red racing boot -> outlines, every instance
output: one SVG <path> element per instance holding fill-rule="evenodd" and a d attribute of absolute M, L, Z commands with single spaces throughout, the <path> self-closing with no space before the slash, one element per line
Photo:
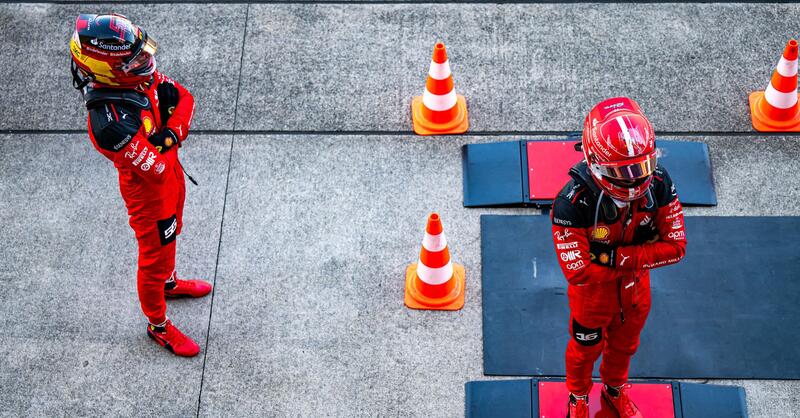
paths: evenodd
<path fill-rule="evenodd" d="M 643 418 L 642 414 L 635 404 L 630 398 L 627 393 L 627 388 L 631 385 L 625 385 L 618 387 L 611 387 L 604 384 L 601 392 L 603 399 L 612 407 L 616 410 L 620 418 Z"/>
<path fill-rule="evenodd" d="M 148 336 L 160 345 L 166 348 L 176 355 L 186 357 L 192 357 L 196 355 L 200 352 L 200 348 L 198 344 L 175 327 L 170 320 L 167 320 L 160 326 L 149 324 L 147 330 Z"/>
<path fill-rule="evenodd" d="M 199 298 L 207 295 L 212 291 L 212 286 L 210 283 L 200 280 L 184 280 L 178 279 L 174 273 L 165 284 L 165 297 L 170 298 L 179 298 L 184 297 Z"/>
<path fill-rule="evenodd" d="M 588 400 L 588 396 L 577 396 L 571 393 L 570 393 L 569 397 L 567 418 L 589 418 Z"/>

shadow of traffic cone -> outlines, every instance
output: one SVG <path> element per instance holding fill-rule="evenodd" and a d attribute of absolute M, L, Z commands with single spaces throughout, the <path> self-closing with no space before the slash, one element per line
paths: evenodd
<path fill-rule="evenodd" d="M 414 131 L 419 135 L 429 135 L 458 134 L 466 132 L 468 128 L 468 120 L 465 96 L 456 94 L 445 47 L 441 41 L 435 45 L 423 96 L 414 97 L 412 101 L 412 116 Z"/>
<path fill-rule="evenodd" d="M 405 298 L 405 305 L 414 309 L 437 310 L 459 310 L 464 306 L 465 284 L 465 268 L 461 265 L 452 263 L 449 252 L 441 221 L 437 213 L 433 213 L 429 216 L 418 263 L 409 265 L 406 271 Z"/>
<path fill-rule="evenodd" d="M 787 44 L 780 60 L 776 67 L 767 90 L 750 93 L 749 99 L 753 127 L 759 131 L 794 132 L 800 132 L 800 109 L 797 90 L 798 80 L 798 42 L 792 38 Z"/>

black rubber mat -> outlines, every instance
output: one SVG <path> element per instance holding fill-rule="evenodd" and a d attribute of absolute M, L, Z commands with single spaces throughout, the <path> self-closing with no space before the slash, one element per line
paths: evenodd
<path fill-rule="evenodd" d="M 654 378 L 739 378 L 800 379 L 800 350 L 792 349 L 791 337 L 800 334 L 800 305 L 796 302 L 800 291 L 800 255 L 796 245 L 800 230 L 800 217 L 686 217 L 687 254 L 681 263 L 651 271 L 652 307 L 639 350 L 632 363 L 631 376 Z M 482 253 L 484 370 L 486 375 L 559 376 L 564 374 L 564 352 L 568 338 L 568 318 L 567 283 L 558 265 L 551 237 L 551 224 L 548 216 L 506 216 L 486 215 L 481 217 Z"/>
<path fill-rule="evenodd" d="M 524 206 L 550 206 L 555 195 L 568 180 L 566 170 L 563 174 L 563 180 L 558 180 L 549 175 L 542 180 L 546 182 L 558 181 L 550 187 L 553 196 L 546 199 L 531 199 L 528 190 L 529 182 L 528 157 L 525 145 L 530 142 L 554 142 L 541 140 L 533 141 L 523 140 L 481 144 L 469 144 L 462 147 L 463 204 L 467 207 Z M 670 173 L 685 206 L 712 206 L 717 204 L 716 194 L 707 144 L 698 142 L 660 140 L 657 144 L 661 150 L 659 161 Z M 565 148 L 564 153 L 570 148 L 575 155 L 548 155 L 541 158 L 569 158 L 579 160 L 581 155 L 570 146 Z M 578 141 L 567 140 L 571 144 Z"/>
<path fill-rule="evenodd" d="M 533 410 L 538 410 L 538 405 L 532 405 L 538 398 L 532 397 L 532 385 L 536 382 L 530 379 L 523 380 L 480 381 L 468 382 L 465 389 L 465 399 L 466 405 L 465 418 L 493 417 L 512 418 L 530 418 Z"/>

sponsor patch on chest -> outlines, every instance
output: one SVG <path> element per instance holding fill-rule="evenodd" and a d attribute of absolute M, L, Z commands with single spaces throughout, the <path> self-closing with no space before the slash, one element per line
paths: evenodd
<path fill-rule="evenodd" d="M 145 135 L 149 136 L 153 133 L 154 127 L 153 121 L 152 120 L 149 116 L 145 116 L 142 120 L 142 125 L 144 129 Z"/>
<path fill-rule="evenodd" d="M 593 230 L 592 234 L 592 238 L 596 240 L 605 240 L 609 238 L 610 234 L 610 229 L 606 226 L 599 226 Z"/>
<path fill-rule="evenodd" d="M 579 250 L 567 250 L 569 251 L 564 251 L 560 253 L 560 257 L 562 261 L 567 262 L 569 262 L 577 260 L 582 258 L 582 257 Z"/>

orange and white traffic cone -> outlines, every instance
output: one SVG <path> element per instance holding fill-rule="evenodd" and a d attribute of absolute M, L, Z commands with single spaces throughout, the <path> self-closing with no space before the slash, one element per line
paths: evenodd
<path fill-rule="evenodd" d="M 794 132 L 800 132 L 800 107 L 798 103 L 798 42 L 792 38 L 787 44 L 780 60 L 774 72 L 767 90 L 750 93 L 749 100 L 753 127 L 759 131 Z"/>
<path fill-rule="evenodd" d="M 463 265 L 455 264 L 451 262 L 450 256 L 440 217 L 436 212 L 429 215 L 418 263 L 410 264 L 406 271 L 405 298 L 405 305 L 413 309 L 436 310 L 459 310 L 464 306 L 465 287 L 465 270 Z"/>
<path fill-rule="evenodd" d="M 455 94 L 454 84 L 445 47 L 441 41 L 435 45 L 423 96 L 414 97 L 412 101 L 412 116 L 414 131 L 420 135 L 430 135 L 457 134 L 466 132 L 468 128 L 468 120 L 465 96 Z"/>

